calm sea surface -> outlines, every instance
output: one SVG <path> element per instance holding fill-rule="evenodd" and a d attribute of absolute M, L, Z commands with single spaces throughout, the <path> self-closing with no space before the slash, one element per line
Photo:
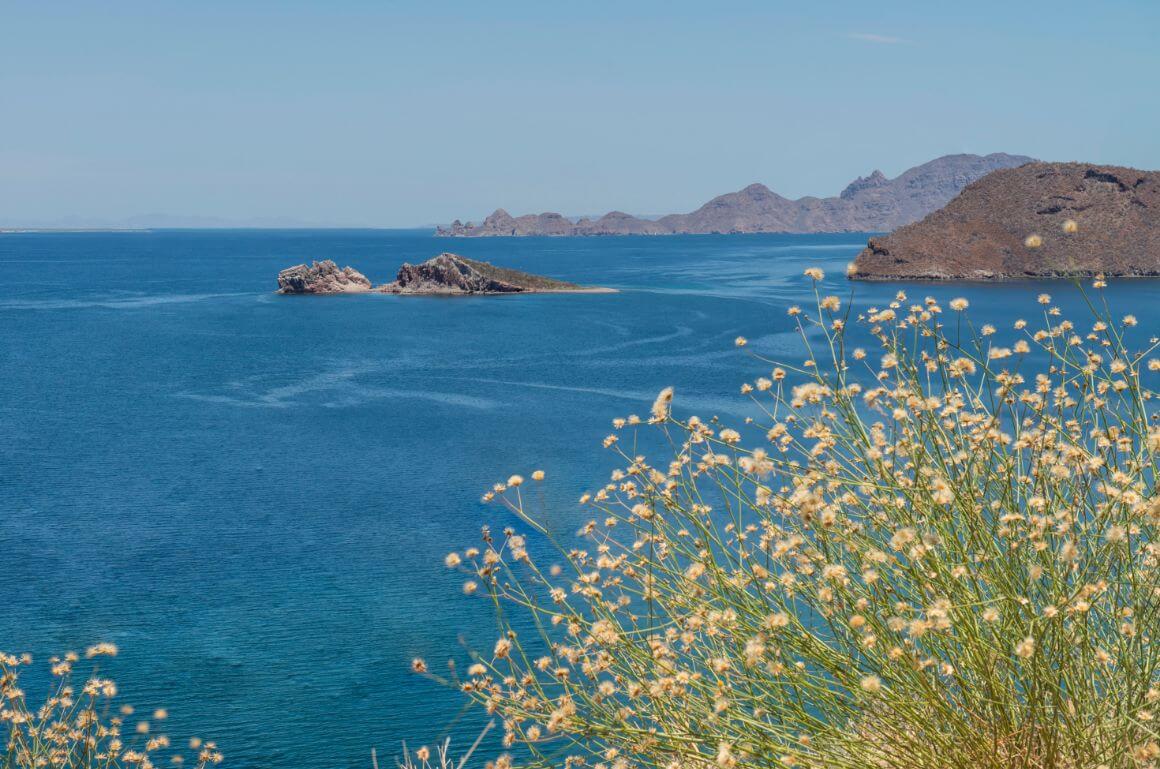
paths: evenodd
<path fill-rule="evenodd" d="M 659 388 L 676 385 L 676 411 L 739 420 L 747 413 L 737 385 L 766 372 L 732 343 L 744 334 L 757 352 L 794 358 L 799 348 L 785 309 L 813 299 L 802 269 L 821 265 L 835 293 L 849 294 L 843 268 L 866 241 L 857 235 L 443 240 L 408 231 L 165 231 L 150 234 L 0 234 L 0 649 L 46 655 L 100 641 L 115 641 L 123 654 L 107 666 L 128 703 L 171 709 L 170 734 L 214 736 L 232 766 L 307 769 L 368 767 L 370 747 L 393 756 L 400 740 L 431 742 L 446 732 L 470 733 L 483 718 L 472 711 L 456 723 L 461 697 L 409 673 L 410 658 L 422 655 L 437 669 L 447 658 L 494 641 L 487 602 L 460 594 L 461 577 L 441 566 L 447 550 L 476 542 L 481 524 L 512 525 L 500 509 L 478 501 L 487 486 L 514 473 L 545 469 L 546 518 L 563 535 L 585 519 L 573 501 L 614 466 L 599 444 L 613 417 L 645 412 Z M 272 294 L 280 267 L 328 257 L 385 283 L 403 260 L 421 261 L 443 250 L 577 282 L 617 287 L 620 294 L 439 299 L 391 296 L 283 297 Z M 1048 290 L 1078 314 L 1078 295 L 1065 283 L 956 286 L 857 285 L 855 304 L 882 303 L 903 286 L 914 296 L 967 296 L 976 315 L 1006 329 L 1015 317 L 1036 315 L 1035 294 Z M 1160 330 L 1160 283 L 1116 282 L 1107 292 L 1117 309 L 1140 317 L 1140 340 Z"/>

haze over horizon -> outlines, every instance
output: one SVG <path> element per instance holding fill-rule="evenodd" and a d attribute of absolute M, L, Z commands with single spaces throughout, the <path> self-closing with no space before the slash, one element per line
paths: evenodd
<path fill-rule="evenodd" d="M 1126 1 L 1061 10 L 1057 4 L 981 2 L 959 9 L 898 2 L 887 8 L 843 1 L 807 8 L 781 3 L 723 2 L 706 21 L 703 6 L 689 3 L 593 3 L 580 9 L 524 2 L 472 3 L 272 2 L 186 4 L 132 0 L 114 5 L 7 3 L 0 35 L 0 87 L 5 95 L 0 131 L 0 226 L 113 223 L 160 212 L 193 221 L 406 227 L 482 217 L 498 206 L 516 214 L 549 210 L 577 216 L 616 209 L 643 215 L 692 210 L 713 196 L 759 182 L 788 197 L 835 195 L 854 178 L 880 168 L 889 177 L 946 153 L 1006 153 L 1160 169 L 1160 147 L 1153 141 L 1160 109 L 1125 73 L 1159 71 L 1160 5 Z"/>

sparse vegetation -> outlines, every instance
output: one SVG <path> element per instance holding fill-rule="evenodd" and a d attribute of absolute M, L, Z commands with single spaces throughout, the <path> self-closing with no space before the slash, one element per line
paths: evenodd
<path fill-rule="evenodd" d="M 465 769 L 474 754 L 487 734 L 494 726 L 494 720 L 485 726 L 470 747 L 456 761 L 451 752 L 451 741 L 449 737 L 438 745 L 433 754 L 428 746 L 422 746 L 412 752 L 404 742 L 402 755 L 396 762 L 397 769 Z M 376 753 L 372 749 L 372 769 L 380 769 Z"/>
<path fill-rule="evenodd" d="M 103 642 L 89 648 L 84 655 L 69 653 L 49 660 L 53 684 L 43 703 L 31 704 L 21 684 L 21 672 L 34 662 L 30 655 L 0 655 L 0 769 L 149 769 L 163 764 L 188 765 L 201 769 L 220 763 L 223 757 L 214 743 L 194 738 L 188 741 L 190 759 L 173 745 L 169 737 L 156 731 L 158 724 L 168 717 L 166 710 L 156 710 L 146 717 L 136 716 L 132 706 L 114 704 L 118 689 L 112 680 L 101 675 L 99 660 L 117 655 L 117 647 Z M 84 668 L 83 683 L 78 672 L 78 665 Z"/>
<path fill-rule="evenodd" d="M 533 765 L 619 767 L 798 766 L 827 767 L 1120 768 L 1157 766 L 1160 645 L 1156 475 L 1160 444 L 1149 380 L 1160 367 L 1155 345 L 1130 316 L 1112 318 L 1095 283 L 1090 320 L 1064 319 L 1046 294 L 1028 308 L 1033 318 L 1003 330 L 971 320 L 967 300 L 897 299 L 854 318 L 839 297 L 819 295 L 820 270 L 806 270 L 815 287 L 816 307 L 792 310 L 806 350 L 803 364 L 763 361 L 764 375 L 742 388 L 762 416 L 735 427 L 679 413 L 680 395 L 662 391 L 648 418 L 619 418 L 605 443 L 623 465 L 581 502 L 593 511 L 581 546 L 560 546 L 558 566 L 533 559 L 523 532 L 484 530 L 482 545 L 451 553 L 446 565 L 466 571 L 465 591 L 491 594 L 502 628 L 493 650 L 475 661 L 461 687 L 504 721 L 505 744 L 530 753 Z M 485 495 L 506 504 L 532 528 L 549 537 L 521 475 Z M 640 455 L 640 446 L 671 446 L 659 460 Z M 870 341 L 859 349 L 853 329 Z"/>
<path fill-rule="evenodd" d="M 459 257 L 463 261 L 478 271 L 487 278 L 494 280 L 521 286 L 531 290 L 566 290 L 582 288 L 576 284 L 508 268 L 499 267 L 490 263 Z"/>

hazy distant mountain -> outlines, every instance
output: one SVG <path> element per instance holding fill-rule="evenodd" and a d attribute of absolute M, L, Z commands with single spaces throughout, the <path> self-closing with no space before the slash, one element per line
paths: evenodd
<path fill-rule="evenodd" d="M 164 214 L 147 214 L 127 218 L 124 222 L 131 227 L 156 229 L 171 228 L 193 229 L 206 228 L 244 228 L 277 229 L 310 228 L 327 226 L 288 217 L 258 217 L 246 219 L 233 219 L 211 216 L 191 216 Z"/>
<path fill-rule="evenodd" d="M 945 205 L 966 186 L 996 169 L 1017 167 L 1034 160 L 1026 156 L 996 153 L 985 156 L 962 154 L 941 157 L 911 169 L 891 180 L 877 170 L 850 183 L 839 196 L 827 198 L 805 197 L 791 201 L 759 183 L 715 198 L 689 214 L 672 214 L 653 221 L 614 211 L 596 219 L 583 218 L 574 222 L 554 212 L 514 217 L 500 208 L 478 225 L 456 221 L 449 228 L 437 228 L 436 235 L 462 237 L 550 235 L 700 234 L 713 233 L 889 231 L 918 220 Z"/>
<path fill-rule="evenodd" d="M 155 213 L 115 219 L 72 216 L 38 220 L 0 220 L 0 229 L 92 230 L 198 229 L 288 229 L 334 227 L 334 224 L 321 224 L 285 217 L 263 217 L 244 219 L 231 219 L 222 217 L 179 215 Z"/>

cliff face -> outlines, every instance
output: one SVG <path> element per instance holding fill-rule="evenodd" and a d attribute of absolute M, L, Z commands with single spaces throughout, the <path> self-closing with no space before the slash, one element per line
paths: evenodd
<path fill-rule="evenodd" d="M 1160 276 L 1160 172 L 1078 163 L 1038 163 L 997 171 L 967 186 L 961 194 L 940 210 L 887 236 L 870 238 L 867 248 L 857 256 L 851 278 L 870 280 L 994 280 L 1033 277 L 1084 276 L 1103 272 L 1110 276 Z"/>
<path fill-rule="evenodd" d="M 788 199 L 757 183 L 738 191 L 716 197 L 692 213 L 668 215 L 654 222 L 614 211 L 598 219 L 582 219 L 574 223 L 559 214 L 551 213 L 513 217 L 501 208 L 477 225 L 456 221 L 448 228 L 438 228 L 436 235 L 461 237 L 549 235 L 702 234 L 715 233 L 888 231 L 914 221 L 946 204 L 966 185 L 995 170 L 1019 166 L 1032 160 L 1027 157 L 997 153 L 989 155 L 948 155 L 909 170 L 892 180 L 879 171 L 853 181 L 838 197 Z"/>
<path fill-rule="evenodd" d="M 371 282 L 363 275 L 349 266 L 341 269 L 331 260 L 324 260 L 320 262 L 314 261 L 311 265 L 301 264 L 280 271 L 278 275 L 278 294 L 314 294 L 357 293 L 371 290 Z"/>

